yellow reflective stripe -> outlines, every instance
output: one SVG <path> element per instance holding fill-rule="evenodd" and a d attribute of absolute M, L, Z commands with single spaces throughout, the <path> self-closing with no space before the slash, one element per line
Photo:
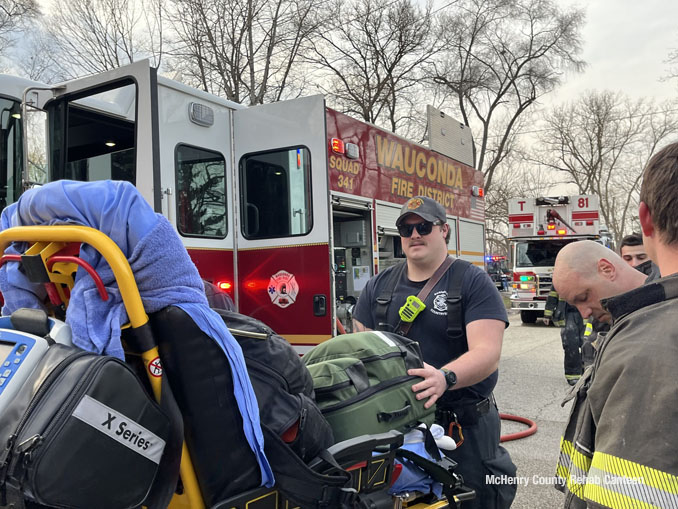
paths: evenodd
<path fill-rule="evenodd" d="M 568 490 L 576 497 L 583 500 L 586 476 L 590 463 L 590 458 L 577 451 L 571 442 L 561 437 L 560 453 L 559 462 L 556 471 L 556 475 L 562 480 L 561 482 L 566 485 Z"/>
<path fill-rule="evenodd" d="M 604 453 L 595 452 L 586 482 L 584 494 L 587 499 L 609 507 L 631 507 L 654 508 L 678 507 L 678 477 L 674 475 L 627 460 Z"/>
<path fill-rule="evenodd" d="M 585 337 L 591 335 L 593 331 L 593 327 L 592 323 L 588 322 L 586 324 L 584 335 Z"/>
<path fill-rule="evenodd" d="M 590 469 L 591 465 L 591 458 L 576 450 L 573 445 L 570 455 L 572 459 L 573 463 L 576 467 L 584 472 L 586 472 Z"/>
<path fill-rule="evenodd" d="M 593 459 L 592 466 L 602 471 L 613 475 L 630 479 L 642 479 L 642 484 L 673 494 L 678 495 L 678 476 L 666 473 L 659 470 L 601 452 L 595 452 Z"/>
<path fill-rule="evenodd" d="M 555 291 L 549 291 L 549 297 L 556 297 L 556 298 L 558 297 L 558 293 Z"/>
<path fill-rule="evenodd" d="M 549 317 L 552 316 L 553 312 L 552 310 L 548 309 L 544 311 L 544 315 L 545 317 Z"/>

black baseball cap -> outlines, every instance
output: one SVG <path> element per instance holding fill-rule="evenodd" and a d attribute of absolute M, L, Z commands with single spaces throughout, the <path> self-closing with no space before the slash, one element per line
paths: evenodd
<path fill-rule="evenodd" d="M 396 226 L 400 226 L 404 219 L 409 214 L 415 214 L 427 221 L 433 222 L 440 221 L 445 224 L 447 222 L 446 211 L 442 205 L 433 199 L 423 196 L 415 196 L 407 201 L 403 206 L 396 222 Z"/>

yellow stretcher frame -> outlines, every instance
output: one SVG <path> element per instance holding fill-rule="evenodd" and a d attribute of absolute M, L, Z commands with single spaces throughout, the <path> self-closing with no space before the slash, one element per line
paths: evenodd
<path fill-rule="evenodd" d="M 100 253 L 111 267 L 119 288 L 123 302 L 130 320 L 130 325 L 134 329 L 144 326 L 149 320 L 144 308 L 131 267 L 117 244 L 105 234 L 91 227 L 72 225 L 52 225 L 50 226 L 31 226 L 13 227 L 0 232 L 0 254 L 4 252 L 11 242 L 46 243 L 82 243 L 90 245 Z M 205 506 L 188 450 L 184 441 L 182 448 L 182 454 L 180 466 L 180 474 L 184 490 L 182 495 L 175 494 L 169 507 L 177 508 L 204 509 Z M 160 402 L 161 394 L 162 376 L 149 376 L 148 378 L 156 400 Z M 157 345 L 141 354 L 147 374 L 149 362 L 159 357 Z M 58 250 L 48 244 L 42 249 L 48 256 Z M 46 262 L 45 256 L 42 262 Z"/>

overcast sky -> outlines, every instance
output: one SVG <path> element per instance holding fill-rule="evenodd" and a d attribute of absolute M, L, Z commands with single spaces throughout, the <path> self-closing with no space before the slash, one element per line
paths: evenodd
<path fill-rule="evenodd" d="M 586 14 L 586 22 L 583 32 L 583 58 L 589 64 L 584 73 L 568 76 L 565 85 L 543 103 L 547 104 L 575 98 L 587 89 L 618 90 L 634 98 L 645 97 L 655 97 L 659 99 L 678 98 L 678 79 L 662 83 L 660 79 L 667 71 L 668 66 L 665 62 L 671 49 L 678 48 L 678 0 L 555 0 L 561 5 L 575 5 L 584 7 Z M 47 12 L 54 0 L 38 0 Z M 438 0 L 433 5 L 437 6 L 449 0 Z"/>
<path fill-rule="evenodd" d="M 564 4 L 584 6 L 586 13 L 586 23 L 583 33 L 584 42 L 583 57 L 589 64 L 584 74 L 568 76 L 566 84 L 550 100 L 555 102 L 574 98 L 587 89 L 609 90 L 620 91 L 634 98 L 645 97 L 655 97 L 659 99 L 678 98 L 678 80 L 663 83 L 659 81 L 669 68 L 665 62 L 671 49 L 678 48 L 678 0 L 591 0 L 587 2 L 568 0 L 559 0 Z"/>

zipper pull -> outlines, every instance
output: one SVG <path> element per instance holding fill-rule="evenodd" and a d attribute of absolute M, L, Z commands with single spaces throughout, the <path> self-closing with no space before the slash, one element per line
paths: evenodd
<path fill-rule="evenodd" d="M 306 408 L 302 408 L 302 410 L 300 414 L 299 423 L 298 430 L 299 428 L 299 433 L 302 432 L 305 426 L 308 411 Z"/>
<path fill-rule="evenodd" d="M 23 454 L 27 453 L 42 442 L 43 438 L 41 435 L 37 434 L 30 437 L 22 442 L 18 444 L 16 449 L 19 454 Z"/>
<path fill-rule="evenodd" d="M 8 465 L 11 458 L 12 449 L 14 445 L 16 438 L 16 434 L 11 434 L 7 441 L 6 448 L 0 454 L 0 472 Z"/>

